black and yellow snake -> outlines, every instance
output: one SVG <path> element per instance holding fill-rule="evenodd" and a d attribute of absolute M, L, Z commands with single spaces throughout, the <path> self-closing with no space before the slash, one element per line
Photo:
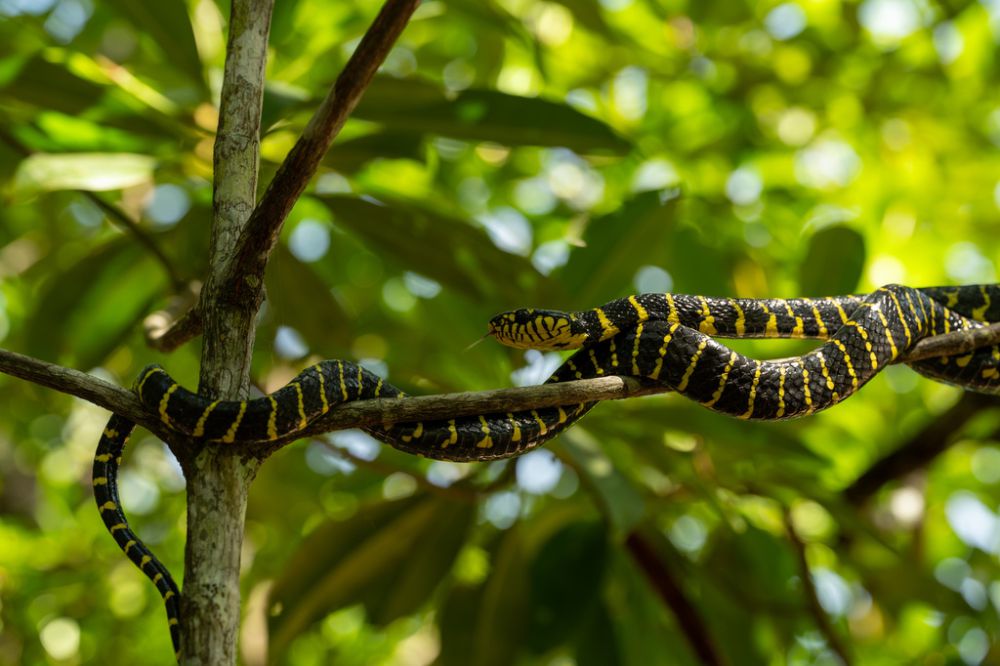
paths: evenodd
<path fill-rule="evenodd" d="M 547 381 L 555 382 L 606 375 L 632 375 L 657 382 L 713 410 L 746 419 L 787 419 L 816 412 L 842 401 L 925 337 L 1000 321 L 1000 285 L 915 289 L 891 284 L 867 295 L 808 299 L 738 299 L 668 294 L 641 294 L 617 300 L 592 310 L 577 312 L 525 309 L 504 313 L 490 320 L 489 333 L 505 344 L 524 349 L 578 349 Z M 232 443 L 269 442 L 297 432 L 339 403 L 355 400 L 402 397 L 402 392 L 355 363 L 330 359 L 306 368 L 286 386 L 267 396 L 247 401 L 212 401 L 179 387 L 159 365 L 144 369 L 134 387 L 140 399 L 168 427 L 197 441 Z M 491 460 L 521 454 L 552 438 L 586 413 L 594 404 L 573 405 L 368 428 L 369 433 L 401 451 L 453 462 Z M 117 493 L 117 472 L 124 446 L 135 424 L 113 415 L 100 440 L 94 462 L 94 492 L 103 521 L 125 554 L 152 580 L 164 599 L 174 648 L 179 653 L 179 591 L 170 574 L 128 526 Z M 1000 393 L 1000 347 L 993 346 L 956 356 L 931 359 L 910 364 L 920 374 L 977 392 Z M 816 350 L 792 359 L 760 361 L 740 355 L 713 338 L 811 338 L 825 341 Z"/>

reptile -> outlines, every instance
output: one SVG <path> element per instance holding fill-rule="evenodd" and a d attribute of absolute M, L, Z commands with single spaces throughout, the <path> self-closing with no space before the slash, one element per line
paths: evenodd
<path fill-rule="evenodd" d="M 488 333 L 504 344 L 518 348 L 577 350 L 546 381 L 550 383 L 612 374 L 636 376 L 663 385 L 711 409 L 744 419 L 785 419 L 810 414 L 842 401 L 925 337 L 1000 321 L 1000 284 L 916 289 L 890 284 L 867 295 L 808 299 L 740 299 L 670 294 L 637 294 L 585 311 L 521 309 L 499 314 L 488 322 Z M 267 443 L 295 434 L 338 404 L 354 400 L 404 397 L 403 392 L 356 363 L 329 359 L 309 367 L 275 393 L 246 401 L 213 401 L 184 389 L 157 365 L 143 369 L 133 388 L 141 401 L 168 428 L 200 442 Z M 432 458 L 463 462 L 506 458 L 529 451 L 566 429 L 595 405 L 584 404 L 365 428 L 371 435 L 402 451 Z M 93 488 L 102 519 L 121 549 L 153 582 L 164 600 L 174 651 L 180 654 L 179 591 L 169 572 L 129 527 L 118 496 L 117 473 L 124 447 L 135 424 L 115 414 L 102 434 L 94 461 Z M 929 377 L 986 393 L 1000 393 L 1000 347 L 987 347 L 970 353 L 915 362 L 910 367 Z M 791 359 L 760 361 L 736 353 L 714 338 L 809 338 L 826 341 L 810 353 Z"/>
<path fill-rule="evenodd" d="M 794 379 L 805 388 L 810 372 L 824 384 L 834 383 L 827 400 L 811 405 L 804 400 L 794 402 L 805 409 L 750 413 L 747 418 L 787 418 L 827 407 L 855 392 L 862 384 L 927 337 L 1000 321 L 1000 285 L 915 288 L 889 284 L 865 296 L 785 299 L 743 299 L 665 294 L 643 294 L 615 300 L 592 310 L 573 312 L 522 308 L 497 315 L 489 323 L 489 332 L 503 344 L 517 348 L 558 350 L 589 348 L 596 357 L 626 348 L 620 336 L 635 329 L 639 335 L 656 321 L 695 330 L 700 336 L 681 330 L 675 332 L 668 356 L 674 370 L 690 370 L 688 381 L 673 383 L 637 363 L 623 369 L 615 364 L 616 373 L 649 377 L 718 411 L 741 416 L 697 397 L 712 384 L 711 377 L 721 380 L 728 392 L 750 396 L 752 384 L 731 377 L 734 368 L 756 367 L 755 362 L 716 342 L 711 338 L 796 338 L 828 341 L 815 351 L 788 362 L 760 361 L 764 393 L 779 395 L 782 381 L 773 384 L 769 372 Z M 1000 393 L 1000 346 L 990 346 L 962 354 L 919 361 L 908 365 L 927 377 L 983 393 Z M 637 345 L 629 353 L 640 358 L 651 349 Z M 584 365 L 579 378 L 598 372 Z"/>
<path fill-rule="evenodd" d="M 143 404 L 170 429 L 202 442 L 239 443 L 267 443 L 293 434 L 338 404 L 353 400 L 402 397 L 406 394 L 356 363 L 331 359 L 306 368 L 286 386 L 269 395 L 249 401 L 211 401 L 180 386 L 159 365 L 145 367 L 133 387 Z M 405 452 L 452 461 L 486 460 L 510 457 L 531 449 L 556 435 L 590 409 L 590 405 L 570 407 L 541 408 L 524 412 L 453 418 L 436 422 L 421 422 L 365 428 L 370 434 Z M 93 464 L 94 496 L 103 522 L 122 551 L 155 585 L 164 602 L 175 656 L 181 658 L 179 589 L 168 570 L 133 531 L 123 511 L 117 487 L 118 470 L 124 449 L 136 423 L 115 414 L 108 422 L 99 441 Z M 548 380 L 561 381 L 573 377 L 566 364 Z"/>

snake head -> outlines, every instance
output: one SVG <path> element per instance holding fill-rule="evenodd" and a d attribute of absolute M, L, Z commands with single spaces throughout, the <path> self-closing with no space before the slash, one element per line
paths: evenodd
<path fill-rule="evenodd" d="M 519 309 L 502 313 L 492 318 L 488 325 L 488 333 L 507 346 L 524 349 L 553 350 L 581 348 L 589 338 L 584 326 L 570 313 L 555 310 Z"/>

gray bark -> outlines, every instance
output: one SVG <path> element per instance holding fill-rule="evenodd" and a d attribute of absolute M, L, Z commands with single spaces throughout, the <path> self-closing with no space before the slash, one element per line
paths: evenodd
<path fill-rule="evenodd" d="M 233 0 L 214 159 L 213 225 L 211 238 L 209 275 L 201 295 L 201 317 L 205 327 L 199 391 L 220 400 L 245 398 L 249 384 L 250 361 L 255 335 L 255 320 L 260 302 L 238 303 L 219 297 L 220 276 L 231 259 L 238 238 L 254 208 L 258 175 L 260 123 L 268 38 L 273 0 Z M 240 448 L 210 445 L 189 453 L 182 462 L 187 479 L 188 525 L 182 603 L 182 663 L 194 665 L 235 664 L 240 616 L 239 572 L 248 490 L 261 461 L 241 453 Z"/>

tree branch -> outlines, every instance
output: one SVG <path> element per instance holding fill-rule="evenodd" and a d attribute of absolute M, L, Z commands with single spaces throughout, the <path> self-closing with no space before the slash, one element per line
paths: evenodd
<path fill-rule="evenodd" d="M 408 22 L 420 0 L 387 0 L 300 137 L 279 168 L 249 220 L 237 243 L 236 253 L 227 267 L 224 279 L 226 290 L 234 300 L 247 300 L 248 295 L 259 292 L 262 285 L 260 280 L 268 258 L 289 212 L 315 173 L 321 160 Z"/>
<path fill-rule="evenodd" d="M 200 297 L 201 282 L 194 282 L 182 293 L 172 298 L 166 307 L 147 316 L 143 321 L 146 341 L 149 346 L 164 353 L 169 353 L 202 330 L 201 310 L 196 306 Z"/>
<path fill-rule="evenodd" d="M 387 399 L 355 401 L 339 405 L 304 429 L 279 441 L 286 442 L 339 429 L 408 421 L 431 420 L 483 413 L 514 411 L 559 405 L 628 398 L 667 392 L 666 387 L 647 384 L 633 377 L 606 376 L 595 378 L 534 386 Z M 146 409 L 132 391 L 114 385 L 88 374 L 6 350 L 0 349 L 0 372 L 79 397 L 132 420 L 159 435 L 167 433 L 158 417 Z"/>
<path fill-rule="evenodd" d="M 125 417 L 158 433 L 162 431 L 158 423 L 159 419 L 150 413 L 132 391 L 115 385 L 83 372 L 43 361 L 7 350 L 0 349 L 0 372 L 83 399 Z"/>
<path fill-rule="evenodd" d="M 373 400 L 355 401 L 339 405 L 304 429 L 278 442 L 286 442 L 335 430 L 390 423 L 436 419 L 619 399 L 669 392 L 669 388 L 628 376 L 605 376 L 601 377 L 534 386 Z M 0 371 L 51 388 L 80 397 L 127 417 L 155 431 L 159 431 L 159 420 L 150 416 L 131 392 L 81 372 L 0 349 Z M 953 432 L 981 408 L 996 404 L 996 397 L 972 392 L 965 394 L 953 408 L 936 419 L 897 451 L 875 465 L 844 491 L 850 502 L 859 504 L 880 486 L 921 466 L 940 451 L 935 447 L 942 437 Z M 936 349 L 950 354 L 968 351 L 966 330 L 927 339 Z M 976 338 L 977 343 L 989 343 L 994 339 L 981 336 Z M 896 362 L 913 360 L 909 354 Z M 997 330 L 996 325 L 977 330 Z"/>
<path fill-rule="evenodd" d="M 255 202 L 258 176 L 261 115 L 268 40 L 274 0 L 232 0 L 217 133 L 213 158 L 213 220 L 209 254 L 209 269 L 200 299 L 204 327 L 199 388 L 201 395 L 230 400 L 238 399 L 247 393 L 258 303 L 238 305 L 226 298 L 220 278 L 235 250 L 237 238 L 244 229 Z M 243 447 L 198 446 L 196 442 L 183 442 L 179 458 L 187 479 L 187 534 L 183 593 L 181 597 L 182 662 L 193 666 L 206 664 L 235 665 L 237 658 L 237 639 L 241 615 L 239 577 L 249 487 L 260 465 L 260 459 L 242 454 Z"/>
<path fill-rule="evenodd" d="M 948 333 L 923 339 L 916 344 L 911 351 L 895 362 L 912 362 L 940 356 L 952 355 L 970 352 L 978 348 L 1000 344 L 1000 323 L 993 323 L 982 327 L 955 331 Z"/>
<path fill-rule="evenodd" d="M 215 292 L 233 303 L 242 303 L 256 311 L 263 299 L 263 276 L 268 258 L 277 240 L 286 217 L 316 171 L 322 159 L 406 25 L 421 0 L 387 0 L 300 137 L 279 168 L 239 237 L 233 254 Z M 172 346 L 176 347 L 200 332 L 199 317 L 188 317 L 184 331 L 170 332 Z"/>
<path fill-rule="evenodd" d="M 669 392 L 670 388 L 660 385 L 652 385 L 635 377 L 621 376 L 606 376 L 595 378 L 523 387 L 498 389 L 474 392 L 460 392 L 402 398 L 355 401 L 339 405 L 289 439 L 347 428 L 426 420 L 434 420 L 488 413 L 501 413 L 606 400 L 613 400 Z"/>

